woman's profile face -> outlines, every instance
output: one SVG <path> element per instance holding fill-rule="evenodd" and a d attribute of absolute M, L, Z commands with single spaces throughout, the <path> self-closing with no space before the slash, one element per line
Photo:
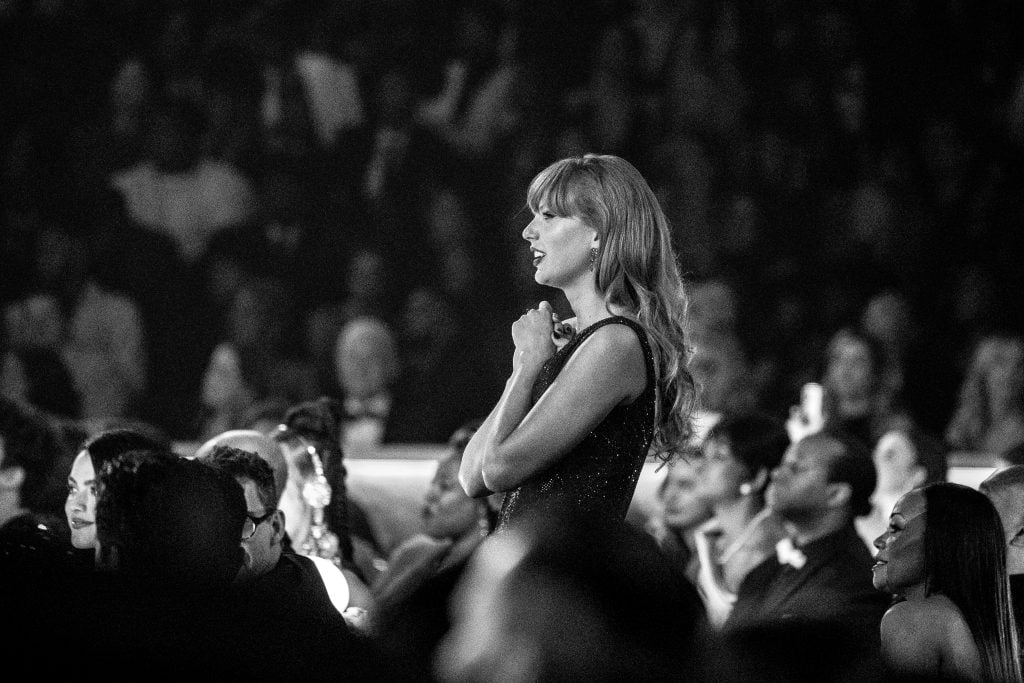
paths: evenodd
<path fill-rule="evenodd" d="M 692 528 L 706 520 L 710 514 L 708 505 L 699 495 L 699 477 L 696 465 L 681 459 L 672 463 L 668 468 L 665 481 L 659 494 L 663 507 L 663 521 L 666 527 L 680 531 L 685 531 Z"/>
<path fill-rule="evenodd" d="M 749 474 L 741 462 L 734 457 L 728 438 L 711 438 L 705 442 L 702 455 L 697 468 L 698 478 L 698 488 L 697 493 L 707 504 L 711 505 L 740 497 L 739 489 L 742 483 L 749 478 Z"/>
<path fill-rule="evenodd" d="M 302 497 L 302 487 L 312 470 L 310 457 L 304 445 L 297 441 L 283 441 L 280 446 L 287 464 L 288 475 L 284 491 L 280 495 L 278 508 L 284 512 L 286 530 L 294 543 L 300 543 L 304 536 L 309 514 L 309 506 Z"/>
<path fill-rule="evenodd" d="M 888 528 L 874 542 L 874 546 L 878 549 L 872 569 L 873 585 L 880 591 L 907 596 L 908 592 L 923 588 L 926 579 L 924 542 L 926 519 L 926 504 L 924 495 L 919 489 L 906 494 L 898 500 L 892 511 Z"/>
<path fill-rule="evenodd" d="M 65 503 L 65 512 L 71 534 L 71 544 L 78 549 L 93 549 L 96 544 L 96 526 L 95 521 L 96 499 L 95 472 L 91 457 L 87 451 L 83 450 L 75 457 L 68 479 L 68 493 Z"/>
<path fill-rule="evenodd" d="M 546 204 L 542 203 L 533 219 L 523 231 L 522 237 L 529 242 L 535 270 L 534 278 L 537 283 L 563 289 L 589 276 L 591 248 L 597 246 L 596 239 L 597 233 L 579 218 L 556 216 Z"/>
<path fill-rule="evenodd" d="M 435 538 L 457 538 L 472 530 L 476 530 L 480 519 L 480 503 L 466 495 L 458 480 L 459 461 L 449 456 L 440 462 L 426 494 L 423 510 L 424 529 L 427 534 Z"/>

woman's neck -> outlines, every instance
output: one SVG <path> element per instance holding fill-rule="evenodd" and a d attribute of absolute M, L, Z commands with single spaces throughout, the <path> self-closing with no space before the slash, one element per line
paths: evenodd
<path fill-rule="evenodd" d="M 905 588 L 902 592 L 904 598 L 909 601 L 918 600 L 922 600 L 928 597 L 928 594 L 924 583 L 923 582 Z"/>
<path fill-rule="evenodd" d="M 726 543 L 730 542 L 739 536 L 759 511 L 753 496 L 743 496 L 714 505 L 714 515 L 722 531 Z"/>
<path fill-rule="evenodd" d="M 577 288 L 568 288 L 563 291 L 576 319 L 576 329 L 584 329 L 599 321 L 614 315 L 623 315 L 627 313 L 621 307 L 612 305 L 605 301 L 603 297 L 591 283 L 589 286 Z"/>

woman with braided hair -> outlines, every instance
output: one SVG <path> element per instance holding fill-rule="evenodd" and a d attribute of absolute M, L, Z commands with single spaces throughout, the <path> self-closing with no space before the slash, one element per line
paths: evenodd
<path fill-rule="evenodd" d="M 348 499 L 346 489 L 346 470 L 340 442 L 344 411 L 340 402 L 327 396 L 314 400 L 300 403 L 288 409 L 274 436 L 281 445 L 288 465 L 289 476 L 278 505 L 285 514 L 287 536 L 294 550 L 303 554 L 318 556 L 333 561 L 346 575 L 350 588 L 361 594 L 370 577 L 365 576 L 365 567 L 372 567 L 372 560 L 377 553 L 368 522 L 361 510 Z"/>

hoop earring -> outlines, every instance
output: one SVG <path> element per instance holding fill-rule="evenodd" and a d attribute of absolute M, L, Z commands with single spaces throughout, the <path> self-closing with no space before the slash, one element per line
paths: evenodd
<path fill-rule="evenodd" d="M 598 254 L 598 250 L 595 246 L 590 249 L 589 260 L 589 270 L 594 272 L 596 265 Z"/>

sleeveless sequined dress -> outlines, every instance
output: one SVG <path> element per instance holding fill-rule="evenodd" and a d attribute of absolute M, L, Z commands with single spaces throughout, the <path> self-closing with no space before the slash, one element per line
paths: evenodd
<path fill-rule="evenodd" d="M 588 515 L 606 515 L 621 520 L 625 518 L 653 437 L 655 402 L 655 371 L 653 354 L 645 330 L 639 323 L 621 316 L 614 316 L 599 321 L 579 332 L 545 363 L 532 389 L 532 406 L 555 379 L 575 349 L 599 328 L 608 324 L 623 324 L 635 330 L 643 350 L 647 376 L 647 385 L 639 397 L 630 404 L 617 406 L 577 445 L 549 468 L 536 474 L 517 488 L 506 494 L 499 515 L 497 531 L 506 530 L 528 514 L 554 512 L 566 506 Z"/>

